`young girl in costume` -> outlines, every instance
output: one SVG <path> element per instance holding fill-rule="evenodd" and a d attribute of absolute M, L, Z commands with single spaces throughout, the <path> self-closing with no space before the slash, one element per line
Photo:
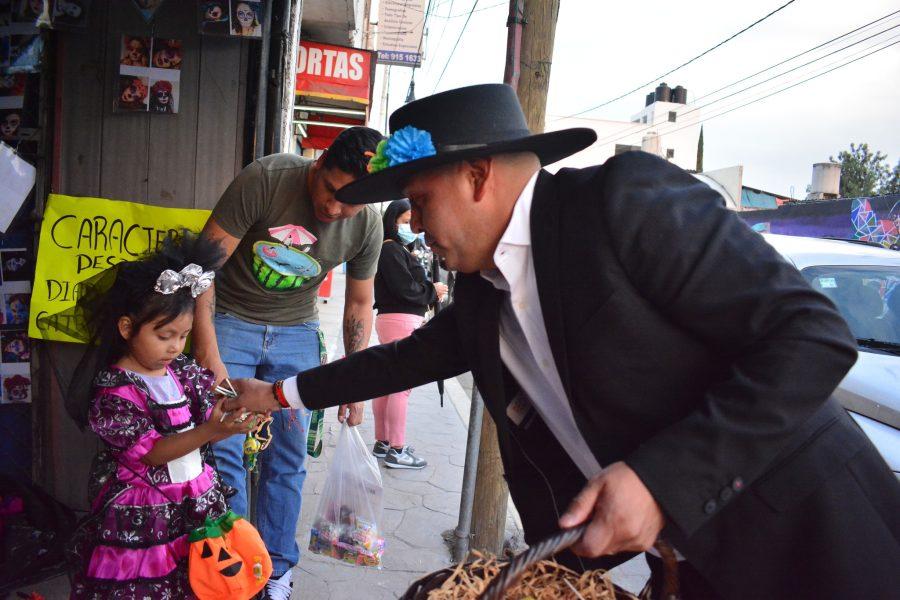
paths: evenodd
<path fill-rule="evenodd" d="M 214 274 L 207 270 L 218 261 L 214 248 L 187 236 L 178 241 L 170 237 L 161 251 L 142 260 L 118 265 L 98 287 L 109 286 L 108 279 L 116 278 L 107 291 L 98 294 L 97 287 L 86 290 L 79 303 L 104 366 L 97 373 L 89 401 L 77 405 L 69 397 L 68 409 L 82 426 L 89 425 L 106 446 L 95 461 L 90 486 L 92 517 L 77 535 L 76 552 L 83 562 L 73 581 L 71 598 L 128 600 L 193 598 L 187 575 L 188 534 L 208 517 L 216 519 L 227 511 L 223 490 L 209 454 L 209 443 L 252 428 L 255 417 L 244 419 L 243 411 L 225 415 L 212 394 L 215 376 L 182 353 L 192 325 L 195 299 L 211 285 Z"/>

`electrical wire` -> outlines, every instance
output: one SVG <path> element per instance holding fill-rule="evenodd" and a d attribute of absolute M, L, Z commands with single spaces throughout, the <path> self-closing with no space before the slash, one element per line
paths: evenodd
<path fill-rule="evenodd" d="M 699 110 L 718 103 L 754 88 L 784 76 L 790 73 L 846 50 L 852 47 L 900 27 L 900 23 L 883 30 L 812 60 L 782 72 L 769 78 L 750 85 L 727 95 L 698 106 L 694 106 L 690 109 L 678 114 L 678 117 L 683 118 Z M 627 137 L 657 127 L 657 124 L 651 124 L 646 127 L 638 131 L 628 132 Z M 630 126 L 606 137 L 615 137 L 631 128 Z M 883 42 L 879 41 L 864 49 L 863 52 L 872 48 Z M 846 59 L 846 56 L 835 62 L 829 64 L 829 66 Z"/>
<path fill-rule="evenodd" d="M 868 57 L 883 51 L 900 43 L 899 36 L 894 36 L 887 41 L 898 39 L 891 43 L 821 72 L 759 97 L 710 116 L 701 118 L 677 128 L 664 131 L 659 135 L 668 135 L 684 129 L 698 125 L 766 99 L 799 86 Z M 632 132 L 625 136 L 607 141 L 601 141 L 595 142 L 604 144 L 613 143 L 623 140 L 639 132 Z M 879 45 L 875 44 L 869 48 Z"/>
<path fill-rule="evenodd" d="M 790 57 L 754 73 L 711 92 L 698 97 L 693 100 L 695 102 L 715 94 L 728 88 L 753 78 L 765 72 L 776 68 L 800 57 L 827 46 L 843 38 L 847 37 L 864 30 L 884 20 L 900 14 L 900 10 L 897 10 L 848 32 L 844 33 L 818 45 Z"/>
<path fill-rule="evenodd" d="M 436 91 L 442 79 L 463 35 L 464 34 L 472 15 L 477 7 L 479 0 L 474 0 L 473 5 L 469 12 L 468 16 L 452 49 L 433 89 L 432 94 Z"/>
<path fill-rule="evenodd" d="M 788 0 L 788 1 L 764 16 L 732 35 L 694 57 L 672 69 L 620 95 L 583 110 L 561 117 L 555 120 L 577 116 L 597 109 L 603 107 L 628 96 L 652 84 L 694 62 L 732 40 L 766 20 L 796 1 L 797 0 Z"/>
<path fill-rule="evenodd" d="M 441 47 L 449 20 L 445 19 L 442 26 L 441 31 L 438 42 L 435 48 L 434 52 L 435 56 L 436 56 Z M 426 69 L 425 73 L 426 75 L 430 73 L 434 62 L 430 61 Z M 452 12 L 454 0 L 450 0 L 450 4 L 448 8 L 448 15 Z"/>

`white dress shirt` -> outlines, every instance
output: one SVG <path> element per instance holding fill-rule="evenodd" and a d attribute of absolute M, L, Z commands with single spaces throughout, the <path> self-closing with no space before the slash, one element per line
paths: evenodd
<path fill-rule="evenodd" d="M 506 293 L 500 309 L 499 345 L 501 360 L 520 385 L 528 403 L 533 407 L 585 477 L 589 479 L 600 472 L 601 468 L 577 426 L 552 354 L 539 299 L 531 243 L 530 216 L 535 184 L 538 176 L 537 171 L 530 179 L 518 198 L 509 223 L 494 253 L 495 270 L 481 272 L 481 276 Z M 511 407 L 510 417 L 515 421 L 517 409 L 523 398 L 519 398 Z"/>
<path fill-rule="evenodd" d="M 507 292 L 501 305 L 499 330 L 501 359 L 519 384 L 526 398 L 519 397 L 514 406 L 520 406 L 523 401 L 533 406 L 556 438 L 585 477 L 589 479 L 602 471 L 600 466 L 577 427 L 570 405 L 553 358 L 539 300 L 531 246 L 530 214 L 535 184 L 538 176 L 537 171 L 530 179 L 518 198 L 509 224 L 494 253 L 495 270 L 480 273 L 498 289 Z M 283 390 L 287 401 L 292 408 L 303 408 L 296 384 L 296 376 L 284 381 Z M 516 415 L 511 413 L 511 419 L 516 420 Z"/>

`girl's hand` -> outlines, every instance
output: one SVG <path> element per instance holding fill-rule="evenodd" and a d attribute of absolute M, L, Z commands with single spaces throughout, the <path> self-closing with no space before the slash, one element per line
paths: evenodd
<path fill-rule="evenodd" d="M 442 283 L 438 282 L 433 284 L 437 297 L 438 302 L 442 302 L 444 297 L 448 293 L 448 286 Z"/>
<path fill-rule="evenodd" d="M 211 412 L 209 420 L 205 424 L 209 429 L 211 436 L 219 439 L 241 433 L 245 434 L 255 428 L 257 424 L 258 418 L 255 414 L 249 413 L 246 409 L 240 408 L 230 412 L 225 413 L 224 408 L 225 399 L 221 397 Z"/>

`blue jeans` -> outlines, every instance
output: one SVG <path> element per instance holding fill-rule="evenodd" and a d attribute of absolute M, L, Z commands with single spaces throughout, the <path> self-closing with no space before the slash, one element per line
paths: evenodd
<path fill-rule="evenodd" d="M 311 414 L 305 410 L 275 411 L 271 428 L 273 439 L 269 447 L 258 455 L 259 487 L 257 502 L 257 527 L 273 561 L 273 576 L 280 576 L 298 563 L 300 554 L 295 535 L 301 509 L 302 487 L 306 476 L 307 434 Z M 218 348 L 231 378 L 255 377 L 270 382 L 289 377 L 320 364 L 318 323 L 313 322 L 290 326 L 272 326 L 249 323 L 231 315 L 219 313 L 215 319 Z M 214 445 L 218 471 L 224 482 L 238 490 L 229 500 L 230 508 L 238 514 L 247 515 L 246 471 L 243 464 L 243 435 L 235 435 Z"/>

